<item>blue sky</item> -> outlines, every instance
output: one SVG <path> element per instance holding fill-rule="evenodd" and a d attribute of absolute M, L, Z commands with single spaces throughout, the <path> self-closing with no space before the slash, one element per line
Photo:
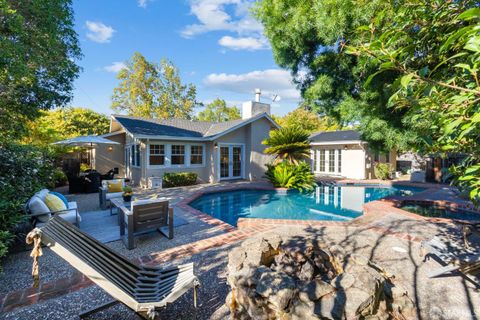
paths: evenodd
<path fill-rule="evenodd" d="M 262 102 L 270 102 L 272 94 L 278 94 L 281 99 L 273 104 L 272 113 L 282 115 L 294 109 L 299 102 L 299 94 L 293 85 L 288 71 L 282 70 L 275 64 L 270 47 L 262 32 L 262 26 L 250 16 L 248 9 L 253 0 L 74 0 L 74 6 L 76 27 L 84 57 L 79 63 L 83 70 L 75 84 L 73 106 L 87 107 L 106 114 L 111 114 L 110 99 L 113 89 L 118 83 L 116 74 L 135 51 L 141 52 L 148 60 L 158 62 L 164 57 L 170 59 L 180 69 L 183 82 L 196 84 L 198 100 L 208 103 L 217 97 L 225 99 L 230 105 L 235 104 L 240 107 L 242 102 L 253 98 L 255 88 L 262 88 Z"/>

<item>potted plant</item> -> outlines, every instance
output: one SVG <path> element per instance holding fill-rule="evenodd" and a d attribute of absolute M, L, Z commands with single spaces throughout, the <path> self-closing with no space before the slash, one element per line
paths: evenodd
<path fill-rule="evenodd" d="M 126 186 L 122 188 L 123 192 L 123 200 L 126 202 L 130 202 L 132 198 L 133 190 L 131 186 Z"/>

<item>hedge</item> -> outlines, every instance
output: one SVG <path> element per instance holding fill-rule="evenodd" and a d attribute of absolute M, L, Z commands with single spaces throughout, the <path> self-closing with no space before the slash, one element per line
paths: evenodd
<path fill-rule="evenodd" d="M 190 172 L 180 172 L 176 173 L 165 173 L 163 176 L 163 182 L 162 184 L 164 188 L 175 187 L 192 185 L 196 184 L 198 175 L 196 173 Z"/>

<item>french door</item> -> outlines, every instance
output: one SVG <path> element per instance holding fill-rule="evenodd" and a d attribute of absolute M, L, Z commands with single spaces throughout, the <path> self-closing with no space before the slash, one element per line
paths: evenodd
<path fill-rule="evenodd" d="M 219 170 L 220 180 L 227 179 L 237 179 L 243 177 L 243 145 L 220 145 L 219 150 Z"/>

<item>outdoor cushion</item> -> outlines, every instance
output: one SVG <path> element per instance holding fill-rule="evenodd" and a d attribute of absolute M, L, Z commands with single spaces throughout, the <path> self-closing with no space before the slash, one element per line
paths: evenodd
<path fill-rule="evenodd" d="M 47 205 L 51 212 L 53 212 L 62 211 L 67 209 L 67 205 L 57 196 L 49 193 L 49 194 L 46 195 L 45 200 L 45 204 Z"/>
<path fill-rule="evenodd" d="M 34 195 L 35 196 L 39 197 L 42 201 L 46 201 L 45 200 L 46 195 L 50 192 L 48 189 L 43 189 L 41 190 Z"/>
<path fill-rule="evenodd" d="M 35 217 L 41 222 L 48 222 L 48 221 L 50 217 L 50 210 L 46 204 L 37 196 L 33 196 L 29 202 L 28 206 L 31 213 L 37 215 L 35 214 L 40 214 L 44 213 L 46 215 L 42 215 Z"/>
<path fill-rule="evenodd" d="M 68 203 L 68 201 L 64 195 L 58 192 L 52 191 L 49 192 L 49 193 L 57 196 L 64 202 L 67 208 L 69 208 Z"/>
<path fill-rule="evenodd" d="M 69 210 L 64 213 L 58 214 L 60 217 L 68 222 L 73 223 L 71 224 L 76 224 L 76 210 Z M 79 214 L 79 222 L 81 222 L 81 217 Z"/>
<path fill-rule="evenodd" d="M 121 180 L 112 180 L 107 182 L 107 187 L 108 185 L 107 192 L 109 193 L 113 193 L 122 192 L 123 185 L 123 181 Z"/>
<path fill-rule="evenodd" d="M 115 198 L 117 198 L 122 197 L 123 193 L 124 192 L 117 192 L 113 193 L 107 193 L 105 196 L 106 199 L 109 200 Z"/>
<path fill-rule="evenodd" d="M 69 209 L 77 209 L 77 203 L 75 202 L 68 202 L 67 207 Z"/>

